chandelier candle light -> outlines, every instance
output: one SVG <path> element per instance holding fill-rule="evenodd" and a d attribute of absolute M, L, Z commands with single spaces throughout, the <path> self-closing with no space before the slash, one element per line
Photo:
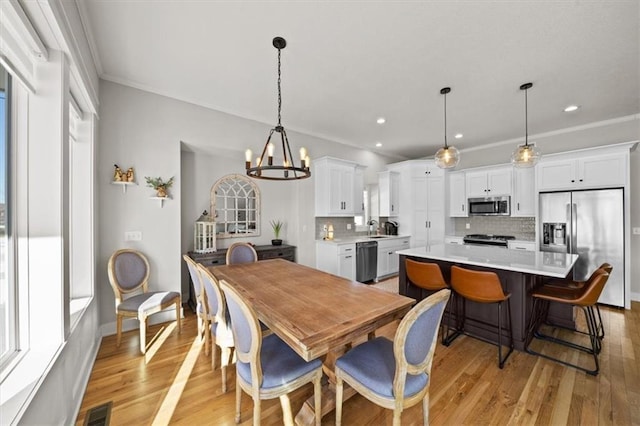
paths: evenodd
<path fill-rule="evenodd" d="M 435 159 L 436 165 L 440 168 L 447 169 L 456 167 L 460 159 L 460 154 L 457 148 L 447 145 L 447 118 L 446 95 L 451 92 L 451 88 L 445 87 L 440 90 L 440 92 L 444 97 L 444 147 L 440 148 L 435 155 Z"/>
<path fill-rule="evenodd" d="M 539 159 L 541 155 L 539 150 L 533 145 L 528 145 L 528 106 L 527 91 L 534 85 L 531 83 L 525 83 L 520 86 L 520 90 L 524 90 L 525 94 L 525 144 L 518 146 L 511 156 L 511 161 L 514 166 L 520 168 L 524 168 L 533 167 Z"/>
<path fill-rule="evenodd" d="M 295 161 L 292 156 L 287 135 L 285 130 L 281 123 L 281 106 L 282 102 L 281 91 L 281 50 L 286 47 L 286 40 L 281 37 L 274 37 L 272 44 L 278 51 L 278 78 L 277 82 L 278 92 L 278 122 L 276 126 L 270 130 L 267 140 L 260 156 L 256 158 L 255 167 L 252 163 L 252 152 L 249 148 L 245 152 L 245 166 L 247 175 L 254 178 L 272 180 L 294 180 L 307 178 L 311 176 L 310 167 L 310 158 L 305 148 L 300 148 L 300 166 L 295 166 Z M 275 145 L 271 142 L 271 138 L 274 132 L 280 133 L 281 138 L 282 152 L 283 154 L 282 165 L 274 165 L 274 157 Z"/>

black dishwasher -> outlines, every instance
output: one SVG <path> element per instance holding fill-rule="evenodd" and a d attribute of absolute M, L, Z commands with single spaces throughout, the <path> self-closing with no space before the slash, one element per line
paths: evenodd
<path fill-rule="evenodd" d="M 376 279 L 377 271 L 377 249 L 378 245 L 376 241 L 368 241 L 356 243 L 356 281 L 363 283 L 372 281 Z"/>

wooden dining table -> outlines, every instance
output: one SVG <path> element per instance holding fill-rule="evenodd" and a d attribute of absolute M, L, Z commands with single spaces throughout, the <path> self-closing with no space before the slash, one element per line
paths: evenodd
<path fill-rule="evenodd" d="M 388 292 L 302 265 L 280 259 L 274 259 L 250 263 L 209 267 L 212 274 L 219 280 L 223 280 L 238 290 L 253 308 L 259 319 L 303 358 L 308 361 L 323 356 L 323 370 L 329 379 L 323 387 L 322 402 L 322 415 L 330 412 L 335 406 L 334 368 L 336 359 L 347 351 L 354 342 L 373 335 L 378 328 L 401 318 L 410 310 L 415 301 L 411 298 Z M 313 398 L 308 399 L 296 417 L 296 424 L 314 424 Z M 355 392 L 345 388 L 344 399 L 350 397 Z"/>

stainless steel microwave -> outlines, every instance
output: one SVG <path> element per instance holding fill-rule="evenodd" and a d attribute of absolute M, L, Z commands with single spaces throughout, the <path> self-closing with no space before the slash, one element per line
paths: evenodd
<path fill-rule="evenodd" d="M 510 196 L 504 196 L 502 197 L 472 198 L 468 199 L 469 206 L 468 211 L 468 215 L 476 215 L 487 216 L 491 215 L 502 216 L 510 216 Z"/>

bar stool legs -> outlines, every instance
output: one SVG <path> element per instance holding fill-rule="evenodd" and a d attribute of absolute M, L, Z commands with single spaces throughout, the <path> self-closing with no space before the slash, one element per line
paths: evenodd
<path fill-rule="evenodd" d="M 599 330 L 603 330 L 601 316 L 597 319 L 594 311 L 593 306 L 580 306 L 585 316 L 588 332 L 582 332 L 578 330 L 571 330 L 576 332 L 589 335 L 591 347 L 587 347 L 562 339 L 539 332 L 539 327 L 543 321 L 546 322 L 546 318 L 548 313 L 549 301 L 543 299 L 535 298 L 533 310 L 529 328 L 529 333 L 530 337 L 525 347 L 526 352 L 578 369 L 594 376 L 598 375 L 599 369 L 598 355 L 601 350 L 601 342 L 602 338 Z M 593 357 L 595 369 L 589 369 L 531 349 L 530 344 L 533 338 L 549 341 L 591 354 Z"/>
<path fill-rule="evenodd" d="M 509 342 L 509 350 L 503 358 L 503 321 L 502 306 L 505 301 L 496 302 L 498 306 L 498 367 L 503 370 L 504 365 L 514 349 L 512 326 L 512 318 L 511 313 L 510 298 L 507 298 L 506 301 L 508 318 Z M 452 304 L 455 311 L 455 319 L 456 325 L 453 333 L 447 332 L 443 339 L 443 345 L 448 346 L 460 335 L 465 334 L 466 308 L 466 299 L 458 295 L 454 295 Z M 473 336 L 483 341 L 494 344 L 496 343 L 481 337 Z M 450 311 L 449 320 L 451 320 L 452 314 Z M 460 314 L 460 304 L 462 312 Z"/>

